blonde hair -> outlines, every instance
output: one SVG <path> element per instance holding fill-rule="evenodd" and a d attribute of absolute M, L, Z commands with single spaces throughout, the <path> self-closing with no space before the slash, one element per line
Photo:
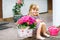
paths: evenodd
<path fill-rule="evenodd" d="M 31 9 L 32 9 L 35 8 L 33 9 L 39 10 L 39 6 L 36 4 L 31 4 L 29 10 L 30 13 Z M 30 14 L 29 12 L 28 15 Z M 39 13 L 38 14 L 39 16 Z"/>
<path fill-rule="evenodd" d="M 34 8 L 38 10 L 39 10 L 39 6 L 35 4 L 31 4 L 30 7 L 29 11 L 33 8 Z"/>

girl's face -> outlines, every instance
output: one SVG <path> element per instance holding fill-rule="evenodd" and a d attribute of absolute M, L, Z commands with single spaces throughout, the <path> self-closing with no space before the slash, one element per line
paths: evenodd
<path fill-rule="evenodd" d="M 32 7 L 30 12 L 35 16 L 37 16 L 39 12 L 38 8 L 34 6 Z"/>

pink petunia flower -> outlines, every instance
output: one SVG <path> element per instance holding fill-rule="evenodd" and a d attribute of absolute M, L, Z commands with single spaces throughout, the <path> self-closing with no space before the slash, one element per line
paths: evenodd
<path fill-rule="evenodd" d="M 24 22 L 28 22 L 30 16 L 24 16 L 23 19 Z"/>
<path fill-rule="evenodd" d="M 17 21 L 18 23 L 19 24 L 23 24 L 23 18 L 21 18 Z"/>
<path fill-rule="evenodd" d="M 17 3 L 18 4 L 22 4 L 22 0 L 18 0 Z"/>
<path fill-rule="evenodd" d="M 29 24 L 29 25 L 34 23 L 35 22 L 37 21 L 32 17 L 30 16 L 24 16 L 22 17 L 18 20 L 18 24 L 22 24 L 25 23 Z"/>

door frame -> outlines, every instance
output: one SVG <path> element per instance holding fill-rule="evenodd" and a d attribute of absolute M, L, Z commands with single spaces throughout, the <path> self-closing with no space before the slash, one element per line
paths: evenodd
<path fill-rule="evenodd" d="M 0 0 L 0 18 L 3 18 L 2 9 L 2 0 Z"/>
<path fill-rule="evenodd" d="M 53 7 L 53 5 L 52 0 L 47 0 L 47 9 L 49 13 L 52 13 Z"/>

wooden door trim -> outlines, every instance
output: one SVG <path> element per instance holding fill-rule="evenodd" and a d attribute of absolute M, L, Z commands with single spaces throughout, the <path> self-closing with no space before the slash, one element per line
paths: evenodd
<path fill-rule="evenodd" d="M 2 13 L 2 0 L 0 0 L 0 18 L 3 18 Z"/>

